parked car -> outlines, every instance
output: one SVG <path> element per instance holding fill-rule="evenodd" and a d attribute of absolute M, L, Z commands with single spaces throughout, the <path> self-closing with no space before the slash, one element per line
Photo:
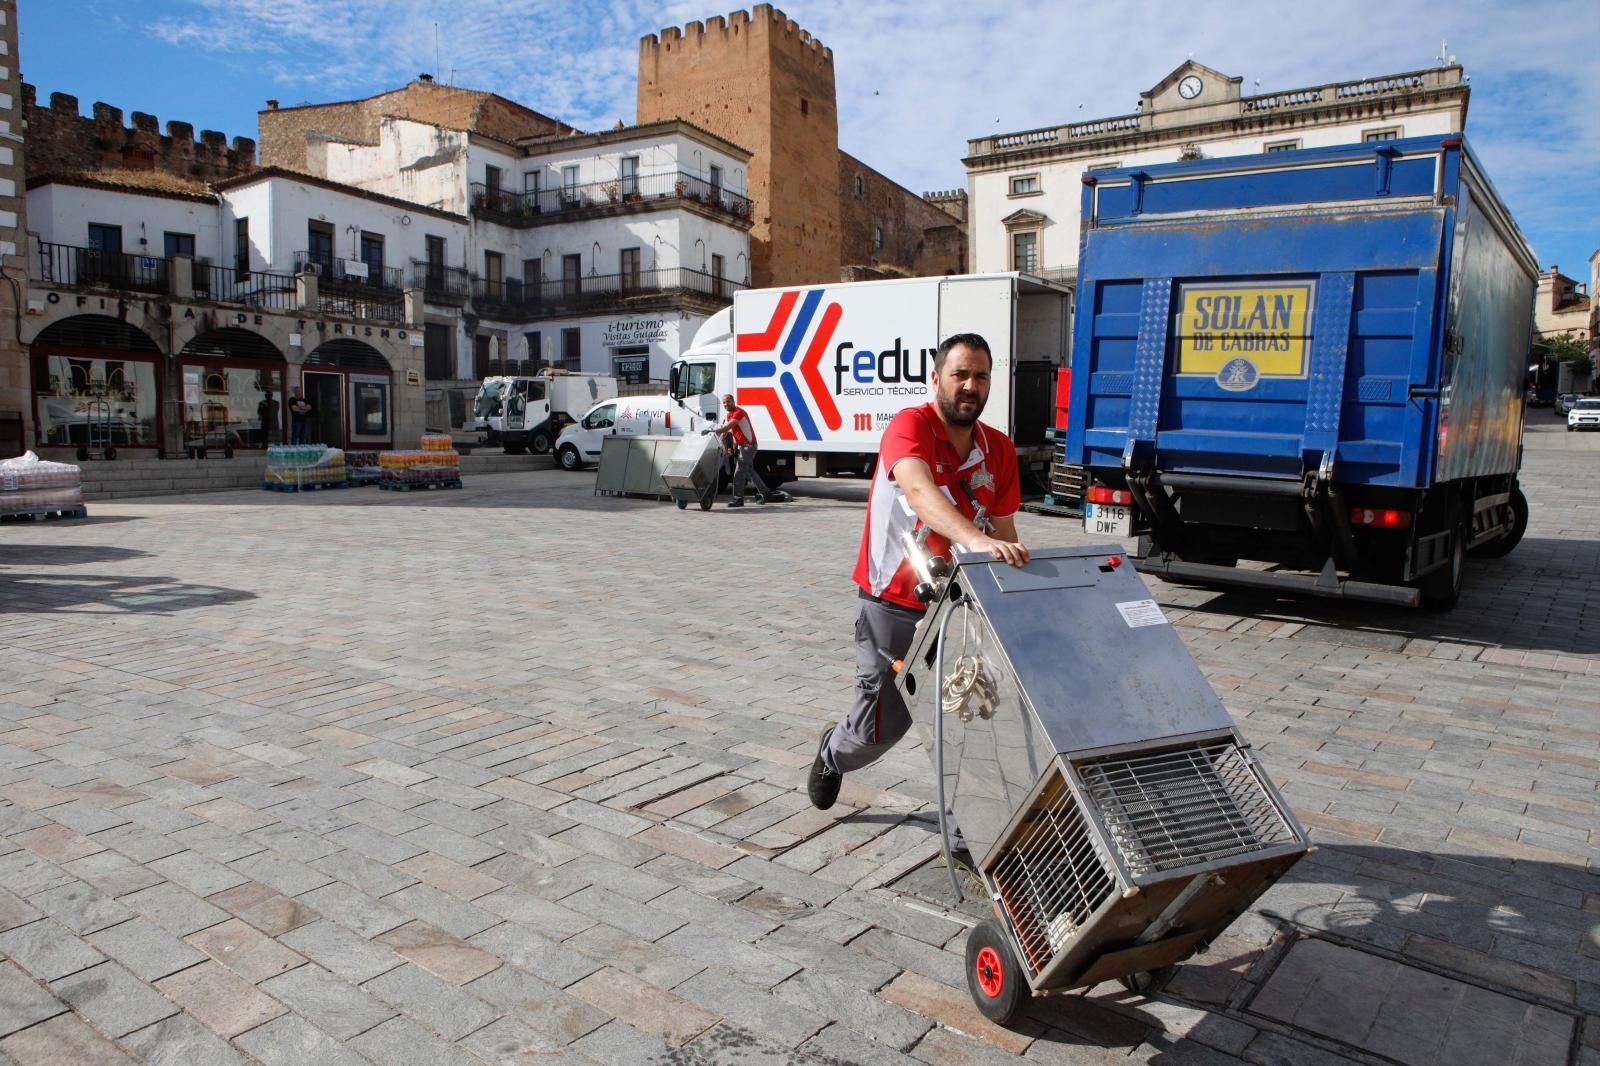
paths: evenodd
<path fill-rule="evenodd" d="M 1589 430 L 1600 430 L 1600 398 L 1592 397 L 1583 397 L 1577 399 L 1567 416 L 1567 428 L 1569 432 L 1580 429 Z"/>
<path fill-rule="evenodd" d="M 1567 394 L 1560 394 L 1555 401 L 1555 413 L 1559 416 L 1564 416 L 1568 414 L 1579 398 L 1577 394 L 1569 393 Z"/>

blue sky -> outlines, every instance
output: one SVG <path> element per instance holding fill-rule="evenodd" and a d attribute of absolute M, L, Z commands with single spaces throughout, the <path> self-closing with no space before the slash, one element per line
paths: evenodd
<path fill-rule="evenodd" d="M 779 6 L 834 51 L 842 147 L 917 191 L 963 187 L 966 138 L 1127 113 L 1139 95 L 1189 56 L 1266 92 L 1434 66 L 1445 42 L 1472 79 L 1467 133 L 1543 263 L 1586 279 L 1588 257 L 1600 244 L 1600 16 L 1594 0 L 1544 0 L 1540 2 L 1377 0 L 1306 5 L 1262 0 L 1126 5 L 1063 0 L 789 0 Z M 77 95 L 85 114 L 95 100 L 236 135 L 255 136 L 255 113 L 272 97 L 286 106 L 369 95 L 428 71 L 461 85 L 495 91 L 585 129 L 634 121 L 637 42 L 647 32 L 733 9 L 691 1 L 590 3 L 585 0 L 20 0 L 21 72 L 45 99 L 55 90 Z"/>

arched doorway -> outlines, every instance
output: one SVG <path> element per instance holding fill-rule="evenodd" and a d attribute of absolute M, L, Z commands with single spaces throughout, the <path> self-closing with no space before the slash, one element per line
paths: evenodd
<path fill-rule="evenodd" d="M 118 319 L 99 315 L 76 315 L 45 327 L 31 345 L 33 388 L 35 394 L 38 444 L 45 446 L 159 447 L 161 439 L 162 358 L 155 341 L 140 329 Z"/>
<path fill-rule="evenodd" d="M 286 360 L 269 340 L 249 330 L 231 327 L 207 331 L 191 340 L 178 354 L 183 396 L 183 447 L 187 453 L 203 456 L 206 450 L 221 448 L 228 456 L 237 448 L 257 449 L 284 441 Z"/>
<path fill-rule="evenodd" d="M 337 447 L 387 448 L 393 441 L 393 374 L 389 363 L 375 347 L 351 338 L 334 338 L 311 351 L 299 371 L 300 385 L 314 409 L 311 417 L 311 441 Z"/>

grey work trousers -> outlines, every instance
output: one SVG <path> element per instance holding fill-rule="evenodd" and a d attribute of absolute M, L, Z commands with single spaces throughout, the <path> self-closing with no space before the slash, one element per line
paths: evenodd
<path fill-rule="evenodd" d="M 904 658 L 925 612 L 859 595 L 855 635 L 857 667 L 855 700 L 851 710 L 830 732 L 821 753 L 824 764 L 841 775 L 871 765 L 889 751 L 907 732 L 913 722 L 896 685 L 892 661 Z M 965 846 L 952 814 L 946 816 L 951 850 Z"/>
<path fill-rule="evenodd" d="M 755 468 L 754 464 L 757 448 L 756 444 L 736 445 L 735 452 L 736 464 L 732 482 L 732 493 L 734 499 L 742 499 L 745 495 L 745 489 L 748 482 L 753 482 L 757 495 L 764 498 L 772 494 Z"/>

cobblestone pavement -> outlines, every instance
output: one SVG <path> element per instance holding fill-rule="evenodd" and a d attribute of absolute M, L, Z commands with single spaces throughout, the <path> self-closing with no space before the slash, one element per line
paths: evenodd
<path fill-rule="evenodd" d="M 88 521 L 0 528 L 0 1062 L 213 1064 L 696 1063 L 1328 1063 L 1600 1063 L 1600 794 L 1600 492 L 1600 438 L 1573 439 L 1536 416 L 1525 465 L 1534 515 L 1526 540 L 1508 559 L 1473 564 L 1461 609 L 1447 616 L 1156 586 L 1167 613 L 1321 846 L 1155 1000 L 1103 985 L 1085 996 L 1035 1001 L 1020 1032 L 987 1026 L 967 999 L 960 958 L 970 914 L 950 909 L 935 869 L 926 752 L 910 744 L 847 781 L 841 805 L 823 815 L 807 806 L 802 783 L 820 730 L 846 705 L 851 679 L 852 564 L 862 517 L 862 482 L 814 482 L 794 505 L 706 512 L 590 495 L 588 478 L 551 471 L 473 479 L 460 493 L 234 493 L 93 506 Z M 1081 541 L 1064 521 L 1025 515 L 1020 528 L 1033 545 Z"/>

